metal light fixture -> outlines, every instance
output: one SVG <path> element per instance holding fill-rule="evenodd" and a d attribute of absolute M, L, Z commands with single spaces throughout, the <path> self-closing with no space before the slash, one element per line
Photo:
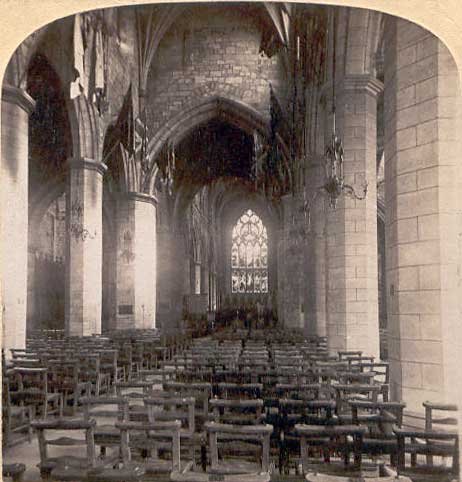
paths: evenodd
<path fill-rule="evenodd" d="M 337 206 L 338 200 L 342 195 L 358 200 L 364 200 L 367 194 L 368 186 L 366 181 L 363 188 L 363 192 L 358 194 L 353 186 L 345 183 L 343 162 L 344 164 L 344 151 L 342 139 L 337 135 L 336 128 L 336 60 L 337 28 L 337 9 L 333 10 L 333 48 L 332 71 L 332 133 L 330 141 L 325 150 L 325 174 L 326 176 L 324 184 L 316 189 L 310 199 L 307 199 L 305 194 L 303 203 L 299 210 L 304 214 L 305 220 L 305 236 L 310 230 L 310 214 L 311 206 L 319 194 L 326 195 L 329 201 L 329 206 L 335 210 Z"/>
<path fill-rule="evenodd" d="M 367 181 L 362 194 L 357 194 L 353 187 L 345 183 L 343 166 L 344 158 L 344 152 L 342 139 L 336 133 L 336 50 L 337 38 L 337 10 L 334 6 L 333 17 L 333 48 L 332 71 L 332 110 L 333 126 L 330 144 L 326 146 L 325 154 L 326 168 L 326 182 L 318 190 L 326 194 L 329 199 L 329 204 L 331 208 L 335 209 L 339 198 L 342 194 L 354 199 L 361 200 L 365 199 L 367 192 Z"/>

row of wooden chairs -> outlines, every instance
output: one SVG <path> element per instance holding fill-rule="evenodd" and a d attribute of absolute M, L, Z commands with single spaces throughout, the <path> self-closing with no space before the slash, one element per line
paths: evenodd
<path fill-rule="evenodd" d="M 56 414 L 60 415 L 70 407 L 74 414 L 82 396 L 109 394 L 120 380 L 128 380 L 145 368 L 155 367 L 161 361 L 165 362 L 168 357 L 186 348 L 190 340 L 183 336 L 165 338 L 160 336 L 158 332 L 151 330 L 127 330 L 127 333 L 115 333 L 108 336 L 75 337 L 35 336 L 28 340 L 27 349 L 11 349 L 11 359 L 6 360 L 5 354 L 2 349 L 2 394 L 3 446 L 6 447 L 30 438 L 30 423 L 33 418 Z"/>
<path fill-rule="evenodd" d="M 315 400 L 297 404 L 308 410 L 303 417 L 289 410 L 290 402 L 283 404 L 285 420 L 282 449 L 285 457 L 290 449 L 294 450 L 293 463 L 304 475 L 319 471 L 334 475 L 359 476 L 374 469 L 378 475 L 380 464 L 369 465 L 363 461 L 364 455 L 373 456 L 389 454 L 400 475 L 413 475 L 413 481 L 418 474 L 425 474 L 426 480 L 451 480 L 457 475 L 457 435 L 432 431 L 410 431 L 398 427 L 404 405 L 391 402 L 350 402 L 353 410 L 352 423 L 344 424 L 335 414 L 335 401 Z M 133 434 L 146 431 L 150 437 L 155 425 L 173 423 L 178 427 L 181 457 L 189 462 L 188 475 L 179 473 L 173 466 L 168 469 L 174 472 L 175 480 L 208 480 L 205 472 L 189 473 L 195 466 L 197 448 L 203 448 L 204 434 L 198 435 L 195 429 L 193 413 L 196 400 L 192 398 L 174 398 L 161 396 L 145 400 L 147 420 L 133 422 L 129 421 L 129 411 L 127 399 L 85 399 L 85 407 L 107 406 L 110 402 L 117 405 L 116 415 L 120 420 L 109 426 L 110 431 L 103 425 L 92 423 L 92 445 L 90 454 L 95 454 L 95 445 L 101 444 L 105 447 L 119 447 L 123 463 L 118 463 L 118 451 L 115 457 L 104 457 L 104 477 L 126 476 L 121 470 L 134 469 L 131 456 L 124 458 L 123 454 L 130 454 L 133 447 L 141 451 L 156 448 L 166 450 L 165 446 L 158 442 L 152 446 Z M 205 422 L 203 428 L 206 434 L 210 460 L 215 460 L 216 443 L 211 435 L 212 426 L 216 427 L 217 433 L 227 432 L 227 444 L 221 448 L 222 455 L 232 447 L 240 469 L 227 467 L 225 473 L 234 474 L 233 470 L 241 470 L 249 475 L 249 467 L 245 462 L 248 455 L 248 441 L 245 435 L 254 434 L 261 430 L 266 434 L 264 458 L 265 467 L 269 467 L 270 453 L 270 438 L 273 431 L 272 425 L 248 421 L 250 426 L 237 417 L 221 422 Z M 41 448 L 42 463 L 40 467 L 47 477 L 77 477 L 78 473 L 72 458 L 66 461 L 67 466 L 72 467 L 72 471 L 63 473 L 61 468 L 52 475 L 48 472 L 59 466 L 55 460 L 48 461 L 48 454 Z M 453 457 L 452 466 L 418 464 L 418 455 L 437 457 Z M 248 407 L 263 406 L 254 400 L 242 401 L 216 401 L 212 399 L 210 403 L 214 410 L 236 403 Z M 154 466 L 144 452 L 135 466 L 140 467 L 136 480 L 146 475 L 146 464 L 151 462 L 150 477 Z M 39 445 L 67 444 L 67 436 L 48 443 L 39 438 Z M 102 414 L 87 409 L 84 421 L 89 422 Z M 32 424 L 40 430 L 52 427 L 39 421 Z M 56 424 L 56 430 L 72 429 L 73 425 Z M 239 441 L 230 442 L 230 432 L 240 435 Z M 209 463 L 202 456 L 201 465 L 207 469 Z M 98 477 L 97 472 L 85 473 L 85 477 Z M 408 464 L 406 457 L 409 452 L 414 459 Z M 376 432 L 370 430 L 371 426 L 383 428 Z M 169 426 L 169 437 L 175 428 Z M 425 439 L 425 445 L 414 440 Z M 186 413 L 181 410 L 184 406 L 188 407 Z M 130 447 L 130 435 L 134 442 Z M 428 479 L 430 474 L 438 478 Z M 408 444 L 406 438 L 414 439 Z M 397 415 L 393 417 L 393 409 Z M 383 429 L 384 424 L 389 430 Z"/>
<path fill-rule="evenodd" d="M 437 420 L 433 415 L 437 407 L 429 406 L 433 428 L 426 427 L 424 431 L 406 431 L 402 426 L 402 412 L 404 404 L 389 402 L 384 393 L 385 378 L 378 382 L 373 360 L 358 353 L 344 352 L 333 358 L 322 349 L 316 350 L 316 343 L 306 344 L 301 339 L 296 346 L 256 339 L 251 342 L 240 340 L 199 340 L 186 347 L 197 360 L 215 358 L 220 361 L 220 346 L 223 358 L 246 355 L 249 364 L 257 361 L 278 360 L 278 373 L 269 380 L 255 370 L 261 378 L 256 381 L 243 377 L 235 381 L 212 379 L 213 383 L 204 382 L 207 367 L 197 370 L 188 370 L 183 366 L 175 366 L 174 360 L 180 358 L 178 352 L 155 368 L 142 364 L 129 380 L 117 380 L 111 383 L 117 394 L 116 412 L 119 419 L 102 430 L 96 438 L 104 449 L 122 449 L 122 424 L 179 423 L 180 455 L 192 464 L 185 472 L 173 470 L 175 477 L 192 477 L 181 480 L 208 480 L 210 474 L 195 470 L 197 456 L 200 452 L 200 466 L 210 467 L 206 452 L 211 457 L 213 439 L 208 430 L 211 424 L 222 425 L 236 429 L 240 427 L 271 427 L 268 436 L 269 457 L 276 448 L 279 459 L 279 467 L 284 469 L 294 467 L 307 474 L 311 473 L 311 458 L 315 456 L 326 464 L 340 461 L 345 473 L 369 470 L 362 457 L 388 457 L 390 465 L 396 467 L 402 476 L 412 469 L 415 473 L 422 459 L 430 466 L 439 466 L 435 471 L 438 477 L 453 477 L 457 468 L 457 435 L 440 432 L 434 428 Z M 308 378 L 312 383 L 301 383 L 297 374 L 300 359 L 309 360 L 312 368 Z M 103 454 L 108 464 L 114 464 L 103 470 L 120 470 L 127 466 Z M 173 450 L 158 441 L 155 445 L 161 459 Z M 90 422 L 93 416 L 87 409 L 95 397 L 82 399 L 86 412 L 85 421 Z M 443 469 L 441 465 L 432 463 L 442 458 L 453 459 L 452 465 Z M 99 398 L 100 413 L 112 397 Z M 236 369 L 235 374 L 256 375 L 249 369 Z M 221 445 L 219 453 L 236 444 L 229 441 Z M 246 444 L 241 442 L 235 456 L 245 452 Z M 139 447 L 140 455 L 135 458 L 146 459 L 146 451 Z M 121 472 L 105 472 L 113 477 Z M 140 468 L 139 477 L 147 476 Z M 96 424 L 92 431 L 103 429 Z M 94 470 L 86 476 L 96 477 Z M 349 467 L 351 454 L 354 463 Z M 216 370 L 215 377 L 223 374 Z M 240 458 L 239 463 L 247 460 Z"/>
<path fill-rule="evenodd" d="M 280 399 L 277 416 L 269 417 L 264 412 L 264 402 L 260 399 L 208 399 L 211 393 L 211 384 L 198 383 L 193 386 L 195 391 L 203 391 L 209 395 L 205 396 L 212 413 L 201 411 L 201 421 L 211 418 L 218 422 L 237 425 L 270 422 L 274 427 L 275 442 L 279 450 L 279 466 L 285 470 L 291 465 L 298 465 L 293 461 L 299 458 L 300 437 L 294 433 L 294 426 L 298 423 L 339 426 L 361 425 L 367 427 L 367 433 L 361 444 L 361 453 L 370 456 L 388 456 L 390 465 L 397 466 L 399 446 L 400 430 L 402 426 L 404 403 L 392 402 L 356 401 L 351 400 L 347 403 L 352 411 L 339 410 L 335 399 L 308 399 L 301 397 L 297 399 Z M 188 391 L 188 385 L 175 382 L 166 382 L 164 394 L 171 390 L 180 390 L 183 395 Z M 444 453 L 447 458 L 455 454 L 454 437 L 449 439 L 451 444 Z M 195 404 L 190 397 L 182 401 L 189 403 L 189 414 Z M 165 399 L 161 398 L 154 403 L 159 406 L 165 404 Z M 432 449 L 419 447 L 420 454 Z M 410 447 L 408 443 L 403 450 L 409 454 Z M 312 394 L 316 394 L 319 387 L 312 387 Z M 195 425 L 190 416 L 188 427 Z M 435 456 L 441 456 L 441 450 L 433 452 Z M 192 430 L 187 427 L 187 432 L 192 436 Z M 171 403 L 179 403 L 177 399 Z M 347 405 L 344 401 L 341 406 Z M 148 383 L 146 387 L 153 386 Z M 293 393 L 294 387 L 290 387 Z"/>
<path fill-rule="evenodd" d="M 259 475 L 251 480 L 269 481 L 269 436 L 272 430 L 272 426 L 243 426 L 239 427 L 210 422 L 205 425 L 210 453 L 210 459 L 205 472 L 194 471 L 194 461 L 183 458 L 182 449 L 181 421 L 134 422 L 116 422 L 115 427 L 119 434 L 119 458 L 97 458 L 95 447 L 95 420 L 34 420 L 33 425 L 38 435 L 40 454 L 39 469 L 44 480 L 102 481 L 128 481 L 151 480 L 155 477 L 163 476 L 170 480 L 189 481 L 217 480 L 215 476 L 244 476 L 245 481 L 250 473 Z M 232 441 L 244 440 L 257 448 L 253 450 L 254 461 L 233 460 L 223 456 L 225 452 L 229 453 Z M 84 446 L 84 453 L 80 456 L 73 455 L 55 456 L 49 452 L 52 446 L 71 447 L 73 452 L 78 445 Z M 85 435 L 83 439 L 69 434 L 75 431 L 83 431 Z"/>

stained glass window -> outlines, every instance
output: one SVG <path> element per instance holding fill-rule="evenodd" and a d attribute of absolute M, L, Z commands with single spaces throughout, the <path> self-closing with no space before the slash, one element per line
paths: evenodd
<path fill-rule="evenodd" d="M 249 209 L 240 217 L 233 229 L 232 234 L 231 262 L 232 290 L 233 293 L 268 293 L 268 244 L 267 231 L 262 221 L 253 211 Z"/>

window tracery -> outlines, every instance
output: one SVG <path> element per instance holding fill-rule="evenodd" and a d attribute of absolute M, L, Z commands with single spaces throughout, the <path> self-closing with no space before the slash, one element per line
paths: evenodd
<path fill-rule="evenodd" d="M 268 293 L 268 242 L 267 231 L 262 221 L 252 210 L 248 209 L 239 219 L 233 229 L 232 234 L 231 263 L 232 293 Z"/>

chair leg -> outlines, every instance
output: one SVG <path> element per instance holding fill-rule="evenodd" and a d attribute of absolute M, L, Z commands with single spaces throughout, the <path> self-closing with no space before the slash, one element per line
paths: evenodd
<path fill-rule="evenodd" d="M 203 441 L 200 448 L 201 450 L 201 467 L 204 472 L 206 471 L 207 463 L 207 458 L 206 445 L 205 441 Z"/>
<path fill-rule="evenodd" d="M 48 482 L 50 479 L 50 471 L 46 470 L 41 470 L 40 473 L 41 478 L 43 482 Z"/>
<path fill-rule="evenodd" d="M 28 419 L 28 442 L 31 443 L 32 441 L 32 430 L 33 430 L 31 425 L 33 413 L 32 415 L 32 408 L 30 405 L 28 408 L 28 415 L 27 413 Z"/>

